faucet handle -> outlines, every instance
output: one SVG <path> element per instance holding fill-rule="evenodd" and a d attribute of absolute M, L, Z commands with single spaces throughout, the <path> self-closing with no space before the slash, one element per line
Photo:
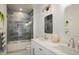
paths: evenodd
<path fill-rule="evenodd" d="M 73 40 L 72 48 L 75 48 L 75 42 L 74 38 L 71 38 L 71 40 Z"/>
<path fill-rule="evenodd" d="M 71 46 L 73 47 L 71 48 L 75 48 L 75 43 L 74 38 L 72 38 L 69 40 L 68 47 Z M 72 45 L 71 43 L 72 41 Z"/>
<path fill-rule="evenodd" d="M 68 43 L 68 47 L 70 47 L 70 43 Z"/>
<path fill-rule="evenodd" d="M 79 50 L 79 46 L 78 44 L 78 48 Z"/>

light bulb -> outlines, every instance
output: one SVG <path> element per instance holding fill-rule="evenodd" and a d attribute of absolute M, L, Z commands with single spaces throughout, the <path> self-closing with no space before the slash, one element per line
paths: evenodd
<path fill-rule="evenodd" d="M 18 10 L 23 11 L 23 9 L 21 8 Z"/>

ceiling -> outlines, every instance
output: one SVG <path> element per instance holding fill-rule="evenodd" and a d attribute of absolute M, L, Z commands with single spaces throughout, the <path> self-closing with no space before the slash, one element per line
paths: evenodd
<path fill-rule="evenodd" d="M 7 6 L 10 11 L 20 11 L 20 9 L 24 9 L 21 11 L 28 13 L 31 11 L 32 11 L 33 7 L 32 4 L 8 4 Z"/>

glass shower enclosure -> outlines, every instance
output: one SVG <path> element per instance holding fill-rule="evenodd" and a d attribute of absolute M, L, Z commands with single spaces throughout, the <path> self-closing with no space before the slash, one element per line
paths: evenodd
<path fill-rule="evenodd" d="M 22 40 L 31 40 L 29 39 L 33 38 L 33 19 L 31 15 L 25 13 L 19 12 L 15 12 L 13 13 L 9 13 L 8 16 L 8 20 L 7 27 L 8 25 L 7 32 L 8 32 L 7 34 L 8 36 L 7 37 L 9 43 L 9 41 Z"/>

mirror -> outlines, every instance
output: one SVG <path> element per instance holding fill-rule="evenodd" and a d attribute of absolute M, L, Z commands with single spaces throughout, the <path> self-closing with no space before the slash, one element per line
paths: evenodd
<path fill-rule="evenodd" d="M 45 25 L 44 30 L 45 28 L 45 33 L 50 33 L 50 35 L 53 31 L 53 26 L 52 21 L 53 23 L 52 18 L 53 20 L 53 15 L 51 14 L 45 17 Z"/>
<path fill-rule="evenodd" d="M 64 24 L 66 25 L 64 26 L 65 32 L 66 34 L 70 34 L 68 36 L 78 39 L 79 39 L 79 5 L 75 4 L 74 4 L 72 5 L 71 5 L 66 8 L 65 9 L 65 16 L 64 14 L 65 22 Z"/>

